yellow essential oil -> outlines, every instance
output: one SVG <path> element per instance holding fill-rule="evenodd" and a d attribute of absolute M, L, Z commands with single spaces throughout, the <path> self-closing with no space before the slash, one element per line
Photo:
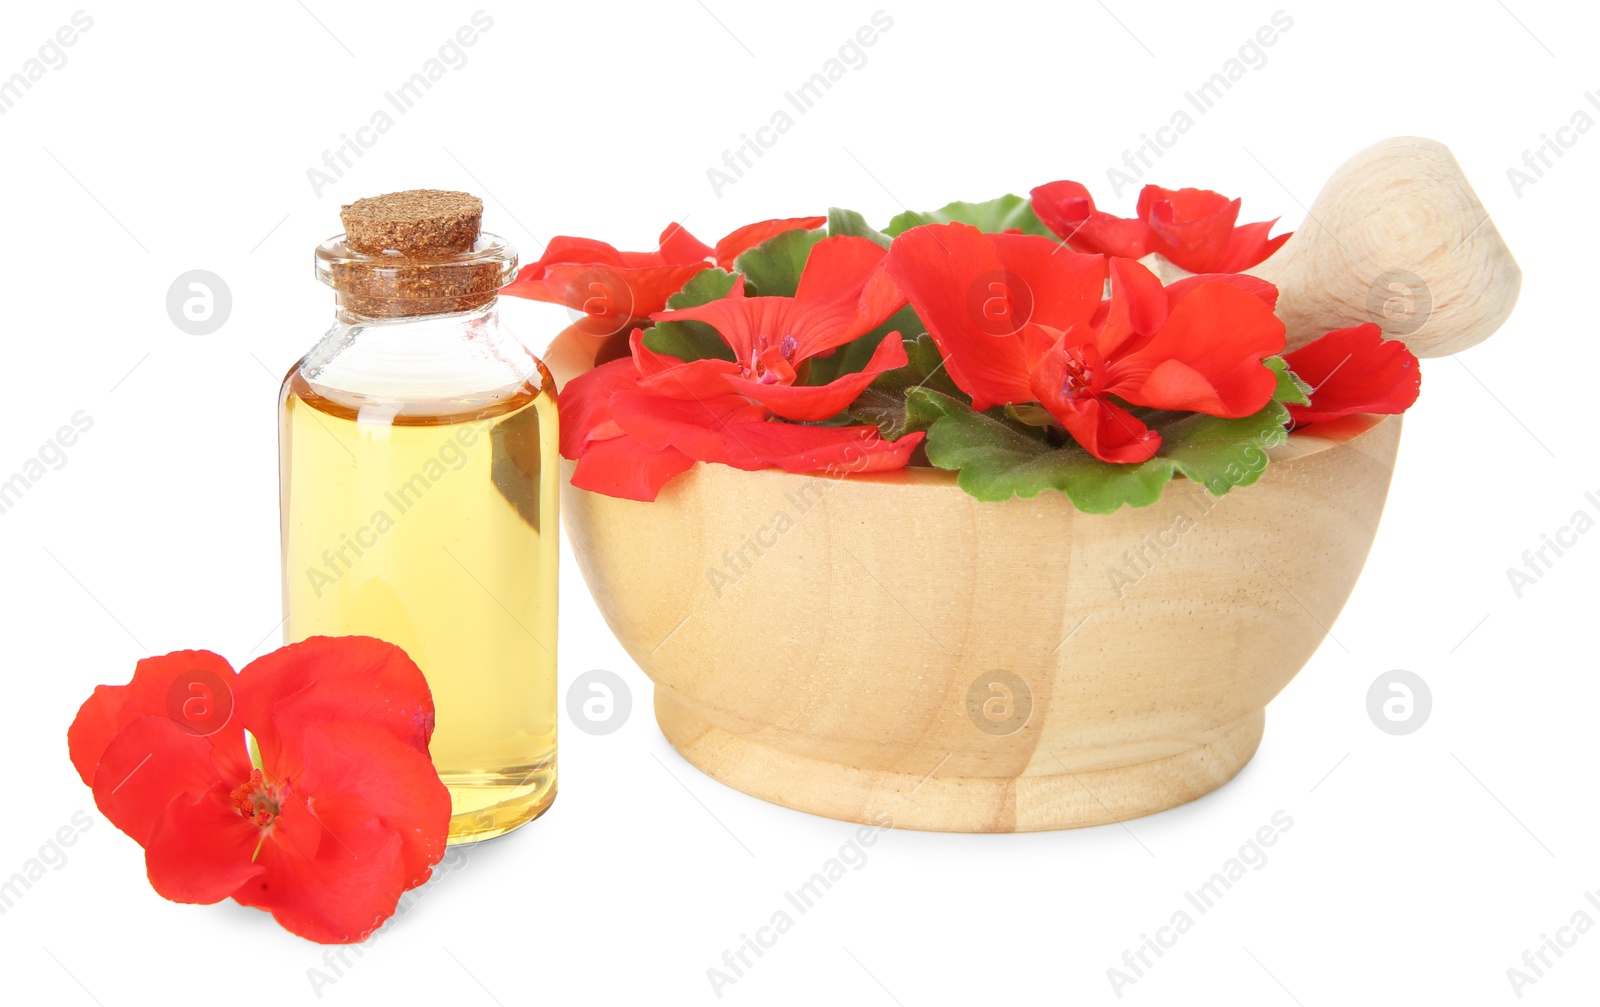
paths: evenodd
<path fill-rule="evenodd" d="M 285 386 L 281 429 L 286 638 L 292 642 L 316 635 L 366 634 L 397 644 L 423 669 L 433 695 L 437 717 L 430 753 L 452 796 L 452 837 L 490 838 L 540 814 L 554 798 L 556 774 L 556 483 L 539 479 L 541 462 L 556 457 L 554 402 L 547 389 L 526 385 L 477 401 L 414 405 L 392 413 L 325 398 L 296 373 Z"/>
<path fill-rule="evenodd" d="M 429 684 L 437 716 L 430 755 L 452 798 L 451 844 L 493 838 L 531 820 L 548 808 L 556 794 L 557 693 L 558 441 L 554 386 L 544 366 L 499 328 L 494 293 L 515 269 L 514 251 L 485 234 L 468 250 L 447 254 L 432 246 L 413 259 L 389 249 L 381 255 L 354 249 L 344 235 L 318 247 L 319 272 L 341 293 L 335 327 L 286 377 L 280 397 L 280 482 L 286 642 L 322 635 L 367 635 L 398 645 L 418 664 Z M 427 221 L 407 219 L 387 232 L 428 240 Z"/>

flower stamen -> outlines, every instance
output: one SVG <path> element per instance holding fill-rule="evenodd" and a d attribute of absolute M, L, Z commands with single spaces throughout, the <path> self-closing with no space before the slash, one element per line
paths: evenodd
<path fill-rule="evenodd" d="M 1092 370 L 1077 350 L 1069 347 L 1065 351 L 1065 371 L 1062 382 L 1061 393 L 1067 400 L 1074 400 L 1090 391 L 1093 379 Z"/>
<path fill-rule="evenodd" d="M 241 816 L 251 820 L 254 824 L 263 829 L 270 827 L 281 812 L 281 797 L 277 788 L 266 783 L 261 769 L 252 769 L 249 780 L 230 791 L 230 804 Z"/>

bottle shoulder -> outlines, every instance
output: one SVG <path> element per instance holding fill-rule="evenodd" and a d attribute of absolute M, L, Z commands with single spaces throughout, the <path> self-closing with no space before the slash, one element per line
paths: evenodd
<path fill-rule="evenodd" d="M 462 421 L 488 418 L 517 410 L 540 396 L 554 397 L 554 383 L 540 359 L 499 326 L 492 311 L 404 319 L 340 319 L 287 374 L 279 396 L 287 408 L 294 398 L 324 413 L 367 421 L 385 419 L 397 425 Z"/>

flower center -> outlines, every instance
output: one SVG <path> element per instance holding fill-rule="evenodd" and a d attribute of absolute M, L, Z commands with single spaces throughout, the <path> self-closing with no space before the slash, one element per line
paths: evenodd
<path fill-rule="evenodd" d="M 257 826 L 265 828 L 271 825 L 280 813 L 281 796 L 276 787 L 265 783 L 261 769 L 253 769 L 248 780 L 230 792 L 230 802 L 241 816 L 252 820 Z"/>
<path fill-rule="evenodd" d="M 774 347 L 763 339 L 752 350 L 749 363 L 742 366 L 743 376 L 765 385 L 789 383 L 793 377 L 793 360 L 798 348 L 798 339 L 791 334 L 786 334 L 777 343 L 775 349 L 784 366 L 772 369 L 776 359 L 772 357 Z"/>
<path fill-rule="evenodd" d="M 1062 397 L 1072 401 L 1090 390 L 1093 378 L 1093 371 L 1077 350 L 1068 347 L 1065 352 L 1065 369 L 1061 390 Z"/>

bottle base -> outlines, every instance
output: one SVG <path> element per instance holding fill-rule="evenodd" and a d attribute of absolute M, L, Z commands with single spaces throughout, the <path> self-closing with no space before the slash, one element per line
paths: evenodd
<path fill-rule="evenodd" d="M 452 846 L 483 841 L 504 835 L 537 818 L 550 808 L 557 794 L 555 758 L 528 771 L 463 774 L 440 774 L 452 797 L 452 810 L 447 845 Z"/>

